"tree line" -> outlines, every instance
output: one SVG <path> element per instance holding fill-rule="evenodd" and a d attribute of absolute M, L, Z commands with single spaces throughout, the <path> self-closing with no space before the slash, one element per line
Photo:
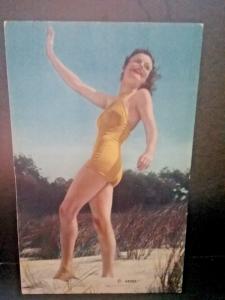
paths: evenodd
<path fill-rule="evenodd" d="M 182 201 L 187 201 L 189 194 L 190 175 L 189 171 L 184 173 L 179 170 L 170 170 L 165 167 L 158 174 L 151 172 L 145 174 L 135 172 L 131 170 L 125 170 L 121 182 L 115 187 L 113 197 L 113 212 L 122 212 L 136 206 L 146 209 L 157 209 L 162 206 L 173 202 Z M 57 213 L 60 205 L 68 188 L 73 179 L 66 180 L 62 177 L 56 178 L 54 182 L 49 182 L 48 178 L 44 177 L 40 174 L 40 170 L 35 164 L 32 158 L 29 158 L 24 155 L 19 155 L 14 157 L 17 191 L 17 206 L 20 213 L 24 213 L 36 217 L 51 215 Z M 89 210 L 88 204 L 81 211 Z"/>

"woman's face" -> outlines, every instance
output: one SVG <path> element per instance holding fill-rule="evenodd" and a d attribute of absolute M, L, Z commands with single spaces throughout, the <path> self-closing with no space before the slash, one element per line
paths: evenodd
<path fill-rule="evenodd" d="M 138 87 L 145 83 L 153 67 L 152 61 L 150 57 L 147 55 L 143 53 L 138 53 L 131 57 L 129 61 L 124 70 L 123 76 L 123 80 L 127 82 L 131 82 L 137 87 Z"/>

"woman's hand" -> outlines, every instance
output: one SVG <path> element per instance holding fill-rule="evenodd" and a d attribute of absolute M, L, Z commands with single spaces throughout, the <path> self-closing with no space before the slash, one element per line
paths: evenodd
<path fill-rule="evenodd" d="M 141 171 L 148 168 L 153 159 L 153 154 L 149 152 L 144 152 L 139 158 L 137 162 L 137 168 L 140 172 Z"/>
<path fill-rule="evenodd" d="M 48 57 L 50 57 L 51 53 L 53 52 L 54 42 L 54 38 L 55 34 L 53 28 L 50 26 L 48 26 L 47 36 L 46 45 L 46 52 Z"/>

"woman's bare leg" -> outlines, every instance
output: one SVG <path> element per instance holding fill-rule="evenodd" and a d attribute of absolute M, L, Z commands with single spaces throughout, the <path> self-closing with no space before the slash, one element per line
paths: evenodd
<path fill-rule="evenodd" d="M 111 184 L 107 184 L 104 188 L 99 191 L 90 201 L 89 203 L 92 213 L 94 226 L 97 232 L 101 250 L 102 260 L 102 277 L 113 277 L 114 273 L 113 266 L 114 268 L 114 263 L 116 251 L 116 242 L 114 232 L 112 227 L 111 218 L 112 199 L 113 193 L 113 188 Z"/>
<path fill-rule="evenodd" d="M 61 253 L 61 263 L 59 269 L 53 278 L 61 279 L 66 281 L 74 277 L 72 265 L 74 248 L 78 232 L 77 215 L 81 208 L 91 199 L 106 185 L 106 181 L 104 177 L 98 174 L 92 170 L 85 167 L 84 165 L 77 174 L 69 188 L 59 210 L 60 222 L 60 231 Z"/>

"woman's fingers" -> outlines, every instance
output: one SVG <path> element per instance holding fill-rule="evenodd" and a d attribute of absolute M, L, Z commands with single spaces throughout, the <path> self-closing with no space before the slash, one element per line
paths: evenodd
<path fill-rule="evenodd" d="M 141 170 L 145 167 L 146 163 L 145 159 L 142 157 L 140 157 L 138 161 L 137 167 L 140 171 Z"/>
<path fill-rule="evenodd" d="M 53 48 L 54 44 L 54 31 L 52 27 L 52 26 L 49 25 L 47 29 L 47 35 L 46 48 L 47 54 L 50 54 Z"/>
<path fill-rule="evenodd" d="M 54 31 L 52 27 L 50 25 L 48 28 L 48 40 L 52 43 L 53 43 L 54 37 Z"/>
<path fill-rule="evenodd" d="M 140 156 L 137 163 L 137 167 L 140 171 L 141 170 L 148 168 L 150 164 L 151 160 L 147 155 L 144 154 Z"/>
<path fill-rule="evenodd" d="M 54 31 L 52 26 L 49 26 L 48 29 L 48 33 L 51 38 L 55 37 L 54 36 Z"/>

